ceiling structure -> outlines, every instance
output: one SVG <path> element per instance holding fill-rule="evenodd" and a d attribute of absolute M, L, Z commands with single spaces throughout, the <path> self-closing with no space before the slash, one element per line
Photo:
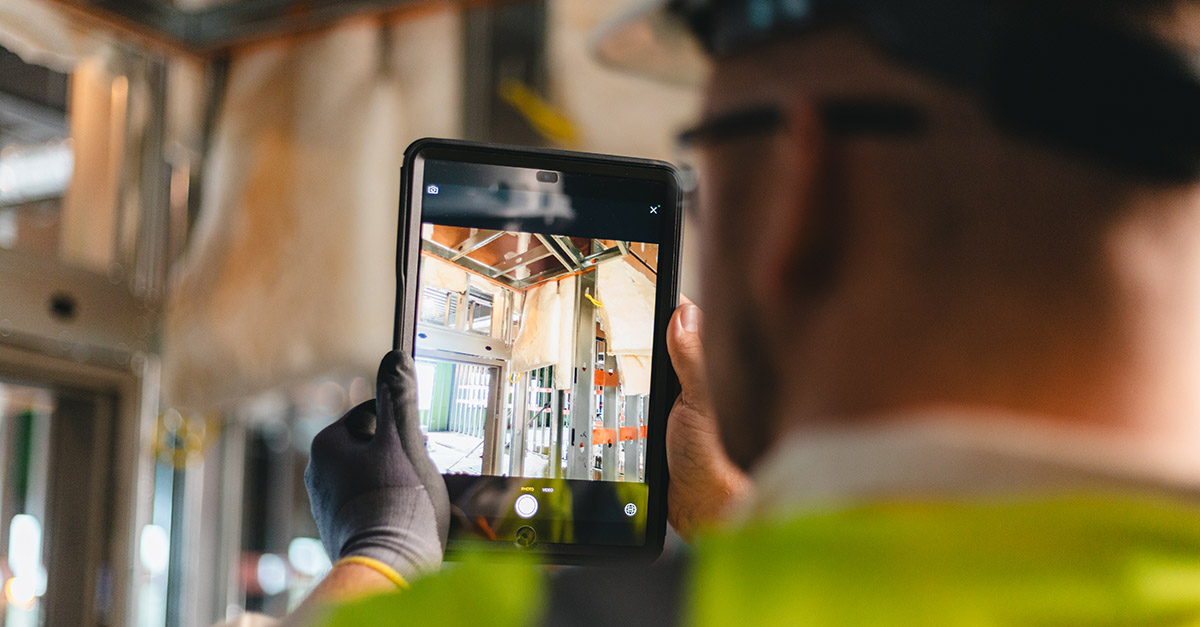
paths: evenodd
<path fill-rule="evenodd" d="M 34 144 L 62 138 L 66 134 L 67 75 L 47 68 L 23 62 L 16 54 L 0 47 L 0 147 L 13 143 Z"/>
<path fill-rule="evenodd" d="M 0 210 L 61 196 L 70 175 L 70 147 L 65 143 L 68 136 L 66 112 L 68 75 L 22 61 L 16 54 L 0 47 Z"/>
<path fill-rule="evenodd" d="M 570 237 L 560 235 L 530 234 L 528 243 L 522 246 L 520 234 L 516 232 L 441 226 L 436 226 L 428 236 L 422 238 L 422 247 L 424 251 L 458 265 L 474 273 L 516 290 L 524 290 L 535 285 L 571 274 L 585 271 L 604 261 L 629 255 L 634 256 L 647 271 L 653 273 L 655 269 L 631 248 L 631 242 Z"/>
<path fill-rule="evenodd" d="M 340 20 L 361 15 L 387 13 L 435 3 L 428 0 L 177 0 L 47 0 L 61 8 L 178 49 L 203 54 L 228 48 L 236 44 L 310 31 Z"/>

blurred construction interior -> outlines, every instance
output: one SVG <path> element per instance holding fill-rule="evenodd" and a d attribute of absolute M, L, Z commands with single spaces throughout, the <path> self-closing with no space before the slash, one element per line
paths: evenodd
<path fill-rule="evenodd" d="M 626 0 L 451 1 L 351 0 L 324 3 L 301 0 L 0 0 L 0 502 L 0 567 L 3 625 L 206 625 L 252 610 L 281 616 L 329 566 L 309 511 L 302 478 L 311 436 L 352 405 L 370 398 L 377 360 L 391 346 L 399 170 L 403 149 L 416 137 L 437 136 L 672 159 L 674 134 L 696 114 L 697 92 L 614 73 L 588 57 L 589 38 L 597 23 L 621 10 Z"/>

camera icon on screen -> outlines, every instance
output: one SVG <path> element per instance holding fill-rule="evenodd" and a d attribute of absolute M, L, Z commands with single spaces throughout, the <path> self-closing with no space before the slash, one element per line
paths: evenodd
<path fill-rule="evenodd" d="M 426 188 L 426 193 L 430 195 L 435 195 L 439 194 L 439 187 L 436 185 L 428 185 Z"/>

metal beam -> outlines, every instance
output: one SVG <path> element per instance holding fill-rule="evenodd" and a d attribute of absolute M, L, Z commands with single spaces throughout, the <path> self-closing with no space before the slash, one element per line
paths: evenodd
<path fill-rule="evenodd" d="M 560 275 L 565 274 L 570 270 L 554 268 L 532 276 L 514 281 L 510 285 L 515 289 L 522 290 L 537 284 L 547 281 Z M 581 268 L 594 266 L 609 259 L 621 257 L 627 255 L 617 247 L 606 249 L 582 259 L 579 264 Z"/>
<path fill-rule="evenodd" d="M 455 261 L 451 261 L 457 253 L 452 249 L 439 243 L 424 239 L 422 239 L 422 250 L 483 276 L 494 280 L 514 289 L 518 289 L 515 282 L 510 278 L 500 275 L 495 268 L 477 261 L 469 257 L 461 257 Z"/>
<path fill-rule="evenodd" d="M 550 463 L 553 469 L 551 477 L 557 479 L 562 478 L 563 472 L 562 462 L 563 456 L 563 444 L 566 433 L 566 423 L 563 418 L 563 410 L 566 392 L 556 388 L 552 394 L 552 399 L 551 411 L 555 433 L 554 446 L 551 455 Z M 552 386 L 557 387 L 556 382 L 552 379 Z M 552 377 L 557 377 L 558 373 L 554 373 Z"/>
<path fill-rule="evenodd" d="M 594 400 L 594 375 L 596 332 L 595 311 L 592 302 L 584 296 L 595 291 L 595 272 L 579 275 L 576 292 L 575 317 L 575 344 L 571 393 L 570 424 L 570 451 L 567 457 L 567 479 L 591 479 L 592 459 L 592 430 L 595 413 Z"/>
<path fill-rule="evenodd" d="M 460 355 L 474 356 L 489 361 L 510 359 L 510 349 L 507 344 L 494 338 L 471 332 L 458 331 L 420 321 L 417 326 L 417 347 L 418 354 L 435 351 Z"/>
<path fill-rule="evenodd" d="M 530 249 L 494 266 L 495 270 L 499 272 L 498 276 L 503 276 L 508 275 L 523 267 L 552 255 L 552 253 L 544 246 L 539 246 Z"/>
<path fill-rule="evenodd" d="M 481 248 L 494 241 L 506 233 L 503 231 L 498 231 L 487 235 L 485 230 L 469 237 L 454 248 L 456 255 L 449 261 L 456 261 L 460 258 L 469 254 Z"/>
<path fill-rule="evenodd" d="M 570 271 L 560 268 L 553 268 L 543 272 L 514 282 L 513 287 L 520 290 L 548 281 L 562 275 L 568 274 Z"/>
<path fill-rule="evenodd" d="M 509 373 L 508 362 L 501 366 L 492 368 L 488 394 L 488 414 L 485 419 L 481 468 L 481 475 L 499 475 L 501 457 L 505 398 Z"/>
<path fill-rule="evenodd" d="M 581 264 L 585 268 L 597 265 L 601 262 L 614 258 L 618 258 L 624 256 L 620 249 L 613 247 L 601 251 L 588 256 L 584 258 Z"/>
<path fill-rule="evenodd" d="M 552 235 L 551 237 L 562 249 L 574 264 L 573 269 L 580 269 L 583 258 L 583 254 L 568 237 L 561 235 Z"/>
<path fill-rule="evenodd" d="M 512 418 L 512 431 L 510 441 L 510 462 L 509 475 L 515 477 L 524 477 L 524 472 L 528 418 L 527 404 L 528 396 L 528 373 L 516 373 L 520 377 L 515 385 Z"/>
<path fill-rule="evenodd" d="M 632 482 L 640 481 L 640 461 L 639 448 L 641 444 L 640 431 L 633 440 L 626 440 L 622 442 L 624 453 L 624 466 L 623 481 Z M 625 402 L 624 427 L 640 428 L 642 413 L 642 396 L 626 395 Z"/>
<path fill-rule="evenodd" d="M 619 401 L 617 385 L 607 385 L 603 387 L 602 406 L 602 418 L 604 427 L 619 435 Z M 618 455 L 620 443 L 619 436 L 615 442 L 602 444 L 601 479 L 607 481 L 618 481 Z M 610 360 L 616 361 L 614 356 L 609 355 Z M 606 363 L 610 362 L 606 358 Z"/>
<path fill-rule="evenodd" d="M 560 250 L 551 238 L 539 233 L 534 233 L 535 237 L 548 249 L 549 249 L 558 261 L 569 271 L 575 269 L 575 267 L 567 258 L 565 254 Z"/>
<path fill-rule="evenodd" d="M 456 300 L 455 309 L 455 318 L 453 322 L 453 329 L 464 333 L 469 332 L 470 322 L 470 314 L 469 309 L 470 299 L 467 292 L 462 293 L 450 292 L 447 297 Z"/>
<path fill-rule="evenodd" d="M 6 344 L 17 344 L 56 355 L 65 351 L 81 361 L 97 361 L 107 366 L 118 366 L 129 363 L 131 352 L 152 352 L 155 324 L 146 324 L 146 318 L 157 321 L 146 301 L 136 297 L 122 284 L 114 285 L 102 274 L 68 266 L 53 258 L 0 249 L 0 301 L 3 305 L 3 313 L 0 317 L 0 336 Z M 46 305 L 57 300 L 67 303 L 71 309 L 69 318 L 57 313 Z"/>

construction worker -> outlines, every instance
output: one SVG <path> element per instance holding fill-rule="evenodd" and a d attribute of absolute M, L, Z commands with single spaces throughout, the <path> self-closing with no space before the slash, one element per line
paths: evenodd
<path fill-rule="evenodd" d="M 308 478 L 314 514 L 337 565 L 292 620 L 344 625 L 473 624 L 1051 624 L 1200 625 L 1200 122 L 1200 2 L 1161 0 L 681 0 L 646 3 L 610 31 L 601 53 L 661 75 L 694 72 L 675 25 L 685 24 L 711 63 L 702 123 L 684 136 L 696 151 L 700 176 L 698 224 L 706 255 L 701 270 L 705 311 L 683 303 L 669 325 L 669 347 L 684 388 L 667 427 L 670 519 L 693 548 L 646 569 L 548 574 L 522 565 L 469 563 L 438 573 L 448 520 L 445 491 L 417 436 L 410 359 L 391 353 L 380 369 L 378 410 L 361 406 L 316 438 Z M 376 412 L 381 418 L 370 440 L 349 433 Z"/>

